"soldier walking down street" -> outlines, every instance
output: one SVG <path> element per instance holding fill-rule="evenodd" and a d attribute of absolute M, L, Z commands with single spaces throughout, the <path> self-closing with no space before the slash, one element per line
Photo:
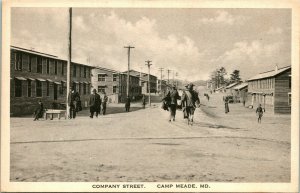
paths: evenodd
<path fill-rule="evenodd" d="M 38 105 L 38 106 L 34 112 L 34 121 L 38 120 L 40 120 L 38 119 L 43 117 L 44 109 L 43 103 L 39 100 Z"/>
<path fill-rule="evenodd" d="M 189 124 L 193 125 L 193 120 L 194 112 L 196 108 L 196 104 L 198 108 L 199 106 L 200 108 L 200 100 L 197 92 L 193 90 L 194 84 L 191 83 L 187 85 L 187 90 L 184 91 L 182 96 L 181 99 L 181 103 L 183 107 L 184 113 L 186 113 L 188 121 L 188 126 Z"/>
<path fill-rule="evenodd" d="M 131 101 L 129 96 L 127 96 L 125 103 L 125 108 L 126 112 L 129 112 L 130 110 L 130 105 Z"/>
<path fill-rule="evenodd" d="M 76 94 L 74 88 L 71 88 L 70 91 L 68 98 L 69 112 L 70 113 L 69 118 L 71 119 L 73 118 L 74 120 L 76 116 L 77 106 L 77 101 L 80 100 L 79 94 L 77 92 Z"/>
<path fill-rule="evenodd" d="M 106 110 L 108 99 L 108 98 L 105 92 L 103 92 L 102 103 L 102 114 L 105 115 L 106 114 Z"/>
<path fill-rule="evenodd" d="M 89 99 L 90 113 L 90 118 L 93 118 L 95 112 L 96 112 L 96 116 L 97 116 L 100 103 L 100 96 L 96 93 L 96 89 L 93 89 L 93 93 L 91 94 Z"/>
<path fill-rule="evenodd" d="M 229 101 L 228 97 L 223 97 L 224 102 L 225 106 L 225 113 L 227 114 L 229 111 L 229 104 L 228 106 Z"/>
<path fill-rule="evenodd" d="M 173 85 L 171 90 L 169 91 L 168 92 L 166 96 L 165 96 L 163 100 L 167 102 L 170 113 L 169 122 L 171 122 L 171 120 L 175 121 L 176 112 L 177 104 L 177 99 L 180 99 L 180 97 L 177 90 L 175 85 Z"/>
<path fill-rule="evenodd" d="M 263 115 L 263 108 L 262 108 L 260 103 L 257 109 L 256 108 L 256 113 L 258 116 L 258 123 L 261 123 L 261 119 Z"/>

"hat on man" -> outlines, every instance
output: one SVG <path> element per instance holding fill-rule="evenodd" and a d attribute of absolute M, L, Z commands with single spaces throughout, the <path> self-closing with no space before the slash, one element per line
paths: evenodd
<path fill-rule="evenodd" d="M 96 93 L 96 89 L 92 89 L 94 90 L 92 91 Z"/>

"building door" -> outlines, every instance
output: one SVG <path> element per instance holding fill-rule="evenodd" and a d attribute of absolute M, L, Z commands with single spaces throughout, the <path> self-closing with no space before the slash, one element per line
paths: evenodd
<path fill-rule="evenodd" d="M 58 88 L 57 84 L 54 83 L 54 100 L 57 100 L 57 88 Z"/>

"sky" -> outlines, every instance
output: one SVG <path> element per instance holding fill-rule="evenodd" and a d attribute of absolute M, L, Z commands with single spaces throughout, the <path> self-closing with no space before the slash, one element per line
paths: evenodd
<path fill-rule="evenodd" d="M 128 62 L 127 51 L 124 46 L 135 46 L 131 51 L 131 69 L 148 72 L 145 60 L 152 60 L 151 73 L 160 77 L 159 68 L 164 68 L 163 75 L 167 79 L 167 69 L 172 70 L 169 77 L 173 79 L 173 73 L 178 72 L 177 78 L 190 81 L 207 80 L 211 72 L 223 66 L 227 70 L 228 76 L 235 70 L 240 70 L 242 81 L 258 73 L 274 69 L 277 64 L 278 68 L 291 65 L 291 9 L 229 9 L 187 8 L 183 9 L 175 8 L 113 8 L 73 8 L 72 23 L 72 61 L 113 69 L 119 71 L 126 71 Z M 11 15 L 11 45 L 35 50 L 55 55 L 61 58 L 67 58 L 68 46 L 68 8 L 12 8 Z"/>

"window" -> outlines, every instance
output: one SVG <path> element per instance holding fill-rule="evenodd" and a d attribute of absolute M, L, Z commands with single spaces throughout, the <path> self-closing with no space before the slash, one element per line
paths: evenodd
<path fill-rule="evenodd" d="M 73 82 L 72 86 L 75 92 L 77 91 L 76 84 L 77 83 Z"/>
<path fill-rule="evenodd" d="M 291 106 L 291 93 L 288 93 L 288 105 Z"/>
<path fill-rule="evenodd" d="M 81 83 L 79 83 L 79 93 L 80 95 L 82 91 L 81 90 Z"/>
<path fill-rule="evenodd" d="M 98 81 L 105 81 L 105 74 L 98 74 Z"/>
<path fill-rule="evenodd" d="M 50 87 L 50 82 L 48 80 L 46 83 L 46 96 L 50 96 L 50 91 L 49 93 Z"/>
<path fill-rule="evenodd" d="M 289 77 L 289 89 L 291 89 L 291 83 L 292 85 L 291 78 L 291 77 Z"/>
<path fill-rule="evenodd" d="M 22 81 L 17 79 L 15 79 L 15 97 L 22 97 Z"/>
<path fill-rule="evenodd" d="M 85 65 L 84 67 L 84 77 L 85 79 L 87 75 L 87 71 Z"/>
<path fill-rule="evenodd" d="M 54 61 L 54 72 L 56 76 L 57 74 L 57 61 Z"/>
<path fill-rule="evenodd" d="M 117 86 L 113 86 L 113 92 L 114 94 L 117 93 Z"/>
<path fill-rule="evenodd" d="M 42 82 L 37 80 L 36 83 L 36 96 L 38 97 L 42 97 Z"/>
<path fill-rule="evenodd" d="M 82 66 L 79 66 L 79 77 L 81 77 L 82 73 Z"/>
<path fill-rule="evenodd" d="M 46 61 L 46 73 L 49 74 L 50 72 L 50 68 L 49 59 L 45 59 Z"/>
<path fill-rule="evenodd" d="M 86 91 L 86 83 L 83 83 L 83 94 L 86 95 L 87 94 Z"/>
<path fill-rule="evenodd" d="M 61 70 L 61 75 L 64 75 L 64 67 L 65 65 L 62 61 L 61 63 L 61 67 L 62 65 Z"/>
<path fill-rule="evenodd" d="M 42 73 L 42 59 L 43 58 L 39 57 L 37 59 L 37 73 Z"/>
<path fill-rule="evenodd" d="M 28 57 L 28 71 L 31 72 L 32 70 L 32 61 L 31 63 L 32 58 L 30 54 Z"/>
<path fill-rule="evenodd" d="M 27 96 L 30 97 L 31 97 L 31 80 L 27 80 Z"/>
<path fill-rule="evenodd" d="M 61 80 L 61 85 L 59 90 L 59 94 L 62 95 L 63 95 L 64 86 L 64 82 L 62 81 Z"/>
<path fill-rule="evenodd" d="M 117 81 L 117 74 L 113 74 L 113 81 Z"/>
<path fill-rule="evenodd" d="M 106 92 L 105 91 L 105 87 L 107 86 L 98 86 L 98 93 Z"/>
<path fill-rule="evenodd" d="M 73 77 L 76 77 L 76 65 L 74 63 L 73 68 Z"/>
<path fill-rule="evenodd" d="M 15 70 L 20 71 L 22 70 L 22 54 L 20 53 L 15 53 Z"/>

